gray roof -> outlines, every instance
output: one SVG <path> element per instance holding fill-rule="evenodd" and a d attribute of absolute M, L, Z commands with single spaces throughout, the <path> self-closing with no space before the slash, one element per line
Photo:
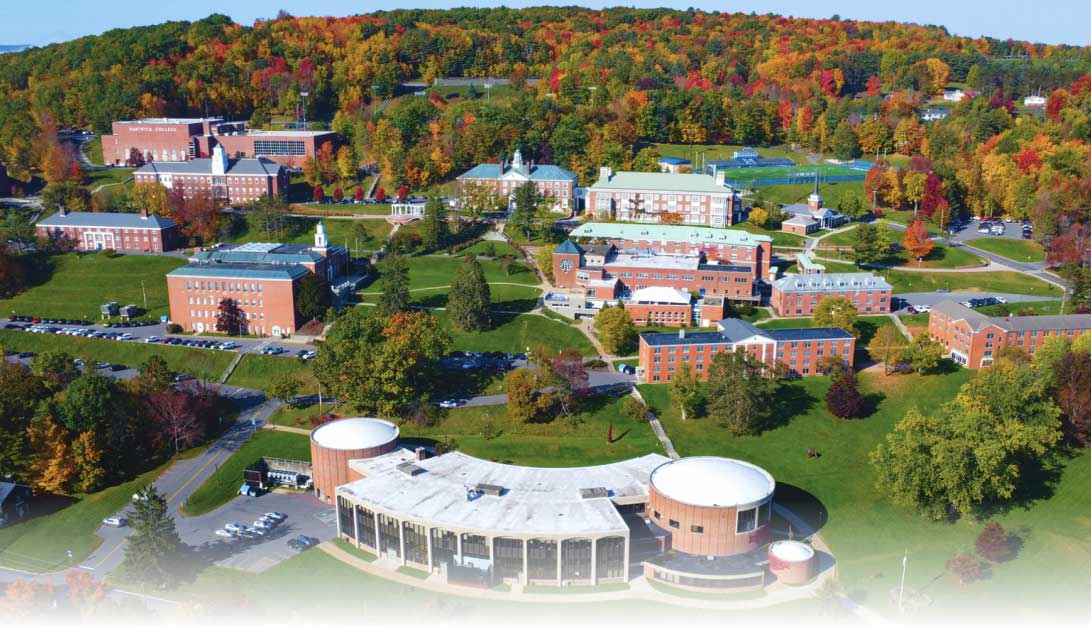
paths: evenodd
<path fill-rule="evenodd" d="M 733 189 L 721 184 L 717 184 L 714 177 L 703 174 L 683 174 L 652 172 L 653 173 L 620 171 L 612 173 L 608 179 L 599 178 L 590 188 L 600 190 L 621 190 L 674 192 L 691 193 L 710 193 L 728 195 L 735 193 Z"/>
<path fill-rule="evenodd" d="M 783 221 L 783 224 L 809 226 L 817 223 L 817 220 L 808 215 L 798 214 L 787 220 Z"/>
<path fill-rule="evenodd" d="M 172 220 L 153 214 L 145 218 L 138 213 L 90 212 L 70 212 L 63 216 L 59 212 L 39 221 L 36 225 L 50 227 L 88 227 L 165 229 L 176 226 Z"/>
<path fill-rule="evenodd" d="M 200 262 L 193 262 L 169 272 L 167 276 L 197 277 L 208 278 L 288 280 L 298 279 L 310 273 L 308 269 L 301 265 L 279 265 L 263 264 Z"/>
<path fill-rule="evenodd" d="M 1078 329 L 1091 330 L 1091 314 L 991 317 L 952 301 L 946 300 L 933 307 L 932 311 L 942 313 L 953 320 L 964 319 L 974 331 L 980 331 L 989 326 L 995 326 L 1009 332 L 1062 330 L 1069 329 Z"/>
<path fill-rule="evenodd" d="M 252 264 L 284 264 L 315 263 L 321 260 L 323 256 L 304 245 L 250 243 L 238 245 L 228 245 L 202 251 L 195 254 L 191 259 L 203 262 L 247 263 Z"/>
<path fill-rule="evenodd" d="M 850 290 L 892 290 L 892 286 L 883 277 L 864 272 L 855 273 L 833 273 L 802 275 L 787 275 L 775 281 L 774 287 L 784 293 L 799 293 L 822 292 Z"/>
<path fill-rule="evenodd" d="M 0 504 L 2 504 L 15 489 L 19 487 L 23 487 L 29 491 L 29 488 L 19 484 L 8 482 L 0 482 Z"/>
<path fill-rule="evenodd" d="M 717 323 L 718 331 L 697 332 L 680 334 L 676 333 L 640 333 L 641 340 L 652 346 L 661 346 L 739 343 L 755 336 L 777 342 L 835 339 L 853 339 L 853 335 L 843 329 L 834 327 L 777 329 L 764 329 L 740 319 L 724 319 Z"/>
<path fill-rule="evenodd" d="M 151 162 L 134 171 L 134 174 L 178 174 L 211 175 L 212 171 L 212 159 L 206 158 L 185 161 L 171 162 Z M 241 175 L 248 176 L 259 175 L 276 176 L 283 169 L 279 164 L 263 157 L 257 158 L 230 159 L 226 172 L 227 175 Z"/>
<path fill-rule="evenodd" d="M 514 170 L 534 181 L 575 181 L 579 178 L 575 173 L 555 165 L 526 165 L 516 170 L 509 165 L 501 172 L 501 164 L 479 164 L 457 178 L 462 179 L 498 179 L 504 174 L 510 173 Z"/>

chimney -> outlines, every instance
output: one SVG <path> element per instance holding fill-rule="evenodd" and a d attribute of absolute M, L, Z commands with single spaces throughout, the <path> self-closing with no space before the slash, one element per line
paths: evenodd
<path fill-rule="evenodd" d="M 717 169 L 715 175 L 715 181 L 716 185 L 721 186 L 725 186 L 725 174 L 723 170 Z"/>
<path fill-rule="evenodd" d="M 148 209 L 145 207 L 146 208 L 142 208 L 140 213 L 141 219 L 146 220 L 148 219 L 149 215 Z"/>
<path fill-rule="evenodd" d="M 422 461 L 428 457 L 427 451 L 425 447 L 421 446 L 414 449 L 415 457 L 416 461 Z"/>
<path fill-rule="evenodd" d="M 777 278 L 778 272 L 778 268 L 775 266 L 770 266 L 769 271 L 769 279 L 770 283 L 774 282 Z"/>
<path fill-rule="evenodd" d="M 607 166 L 601 166 L 600 169 L 600 180 L 606 182 L 610 181 L 612 175 L 612 171 L 611 167 Z"/>
<path fill-rule="evenodd" d="M 68 211 L 66 207 L 62 205 L 57 206 L 59 207 L 58 215 L 63 217 L 68 215 Z"/>

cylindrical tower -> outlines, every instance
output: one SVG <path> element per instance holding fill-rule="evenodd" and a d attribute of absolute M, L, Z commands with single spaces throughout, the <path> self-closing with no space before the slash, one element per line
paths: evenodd
<path fill-rule="evenodd" d="M 656 468 L 650 478 L 648 511 L 656 524 L 670 532 L 672 549 L 691 554 L 714 556 L 726 556 L 746 553 L 766 544 L 775 482 L 768 472 L 747 462 L 719 457 L 691 457 L 668 462 Z"/>
<path fill-rule="evenodd" d="M 781 540 L 771 544 L 768 549 L 769 565 L 770 571 L 775 574 L 780 582 L 787 584 L 800 584 L 808 581 L 814 576 L 815 566 L 815 552 L 812 547 L 802 542 L 791 540 Z"/>
<path fill-rule="evenodd" d="M 348 464 L 349 460 L 376 457 L 395 449 L 399 444 L 399 428 L 391 422 L 379 419 L 358 417 L 341 419 L 325 423 L 312 430 L 310 437 L 311 443 L 312 477 L 316 496 L 329 504 L 332 500 L 337 486 L 359 479 L 359 475 L 351 471 Z"/>

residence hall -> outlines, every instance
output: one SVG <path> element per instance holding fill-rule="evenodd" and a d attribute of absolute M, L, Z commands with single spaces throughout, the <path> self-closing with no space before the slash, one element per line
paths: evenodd
<path fill-rule="evenodd" d="M 726 319 L 718 322 L 716 331 L 665 333 L 640 333 L 639 347 L 638 380 L 649 383 L 667 383 L 681 368 L 690 368 L 702 380 L 707 379 L 712 357 L 717 353 L 728 351 L 746 351 L 750 356 L 772 368 L 777 361 L 783 364 L 795 375 L 807 376 L 819 374 L 817 366 L 824 357 L 832 355 L 839 356 L 845 364 L 851 367 L 854 359 L 855 336 L 840 328 L 764 329 L 738 319 Z"/>
<path fill-rule="evenodd" d="M 842 296 L 849 300 L 860 314 L 881 314 L 890 312 L 892 286 L 883 278 L 868 272 L 842 273 L 813 272 L 813 267 L 804 264 L 804 269 L 812 271 L 802 275 L 796 274 L 786 275 L 773 282 L 769 304 L 780 317 L 810 317 L 819 303 L 827 297 Z"/>
<path fill-rule="evenodd" d="M 560 245 L 553 256 L 554 285 L 558 288 L 584 290 L 588 298 L 610 299 L 627 295 L 633 291 L 651 287 L 673 288 L 703 296 L 715 296 L 733 300 L 761 300 L 755 284 L 768 272 L 771 255 L 771 238 L 741 231 L 684 226 L 605 223 L 586 223 L 570 232 L 570 239 Z M 602 244 L 575 244 L 574 239 L 591 240 Z"/>
<path fill-rule="evenodd" d="M 539 194 L 555 201 L 554 211 L 568 214 L 577 209 L 576 192 L 578 177 L 575 173 L 558 166 L 529 163 L 524 162 L 520 151 L 516 150 L 510 163 L 501 158 L 500 163 L 494 164 L 479 164 L 458 177 L 457 180 L 464 191 L 469 183 L 487 184 L 498 197 L 508 199 L 509 208 L 513 205 L 516 189 L 530 181 L 534 184 Z"/>
<path fill-rule="evenodd" d="M 347 435 L 348 447 L 378 444 L 382 446 L 347 462 L 349 481 L 336 487 L 338 537 L 383 559 L 375 564 L 390 570 L 408 567 L 436 575 L 434 582 L 483 589 L 505 584 L 563 587 L 623 583 L 641 575 L 676 587 L 709 593 L 759 589 L 764 587 L 775 481 L 767 472 L 749 463 L 725 458 L 699 457 L 671 460 L 657 453 L 597 466 L 542 468 L 513 465 L 475 458 L 457 451 L 429 457 L 425 449 L 389 448 L 391 429 L 371 430 L 369 417 L 335 420 L 360 433 L 359 438 Z M 370 432 L 382 431 L 377 439 Z"/>
<path fill-rule="evenodd" d="M 627 222 L 699 225 L 714 227 L 725 227 L 735 223 L 740 204 L 734 189 L 724 183 L 724 173 L 718 172 L 714 177 L 704 174 L 665 172 L 615 172 L 609 167 L 601 167 L 599 179 L 588 189 L 588 212 L 598 219 L 610 219 Z"/>
<path fill-rule="evenodd" d="M 1091 330 L 1091 314 L 991 317 L 952 301 L 944 301 L 932 307 L 929 313 L 928 333 L 935 340 L 943 344 L 952 360 L 961 365 L 970 368 L 980 368 L 990 366 L 998 349 L 1005 346 L 1015 346 L 1032 355 L 1048 336 L 1062 336 L 1071 340 Z"/>
<path fill-rule="evenodd" d="M 146 119 L 113 122 L 111 135 L 102 136 L 103 155 L 106 164 L 123 165 L 129 160 L 131 151 L 135 149 L 146 162 L 174 162 L 213 157 L 214 147 L 221 146 L 230 157 L 265 158 L 287 167 L 301 167 L 304 159 L 315 156 L 322 144 L 335 141 L 337 134 L 327 131 L 288 130 L 261 131 L 251 130 L 246 121 L 225 121 L 221 118 L 144 118 Z"/>
<path fill-rule="evenodd" d="M 295 303 L 299 281 L 310 275 L 316 275 L 329 281 L 344 272 L 349 260 L 348 250 L 343 247 L 329 245 L 323 223 L 319 223 L 315 236 L 315 246 L 257 243 L 223 246 L 199 252 L 190 258 L 190 263 L 166 274 L 171 322 L 181 325 L 185 330 L 201 332 L 215 329 L 220 304 L 223 299 L 234 299 L 243 313 L 246 327 L 244 333 L 275 336 L 290 336 L 299 326 Z"/>
<path fill-rule="evenodd" d="M 222 145 L 216 145 L 210 159 L 202 158 L 179 162 L 150 162 L 134 171 L 134 182 L 139 183 L 158 183 L 187 199 L 196 198 L 209 198 L 216 204 L 237 204 L 255 201 L 265 197 L 271 198 L 287 192 L 291 177 L 287 169 L 274 162 L 264 158 L 251 159 L 245 158 L 229 159 Z"/>
<path fill-rule="evenodd" d="M 90 251 L 109 249 L 124 252 L 138 252 L 159 253 L 174 250 L 180 245 L 181 239 L 178 227 L 172 220 L 148 213 L 147 209 L 137 213 L 89 212 L 69 212 L 62 207 L 58 212 L 38 222 L 35 227 L 38 237 L 54 240 L 66 239 L 75 242 L 77 250 Z"/>

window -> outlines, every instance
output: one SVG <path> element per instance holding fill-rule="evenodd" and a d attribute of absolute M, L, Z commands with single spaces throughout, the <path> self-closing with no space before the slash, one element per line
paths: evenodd
<path fill-rule="evenodd" d="M 674 528 L 676 529 L 680 527 L 680 525 L 678 521 L 671 519 L 668 522 L 669 527 Z"/>
<path fill-rule="evenodd" d="M 654 518 L 658 520 L 661 519 L 661 515 L 658 511 L 654 511 L 653 509 L 653 514 Z"/>
<path fill-rule="evenodd" d="M 694 525 L 690 525 L 690 529 L 692 533 L 701 534 L 703 533 L 703 526 Z"/>
<path fill-rule="evenodd" d="M 741 534 L 750 532 L 756 529 L 757 509 L 754 508 L 746 510 L 738 511 L 737 516 L 737 534 Z"/>

